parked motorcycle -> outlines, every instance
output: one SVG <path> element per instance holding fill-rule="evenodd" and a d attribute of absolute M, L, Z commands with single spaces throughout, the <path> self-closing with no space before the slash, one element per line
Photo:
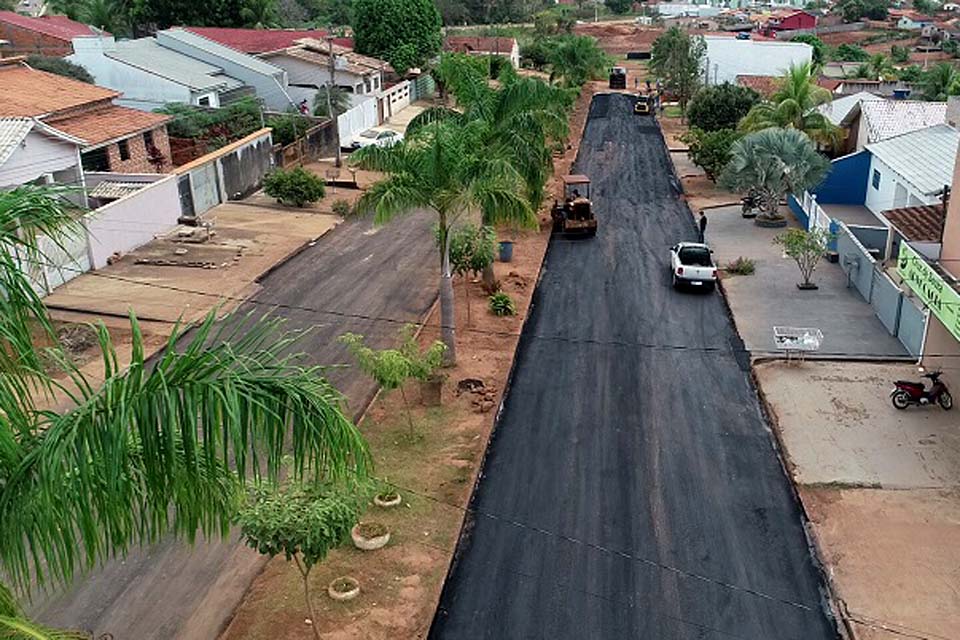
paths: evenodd
<path fill-rule="evenodd" d="M 912 405 L 918 405 L 922 406 L 937 403 L 945 410 L 950 410 L 953 406 L 952 397 L 945 384 L 940 379 L 941 371 L 934 371 L 922 374 L 922 377 L 931 380 L 931 385 L 928 389 L 922 381 L 918 382 L 899 380 L 895 382 L 895 387 L 890 393 L 891 402 L 896 409 L 903 410 Z"/>
<path fill-rule="evenodd" d="M 747 218 L 751 218 L 756 217 L 755 209 L 759 209 L 761 205 L 761 200 L 759 194 L 753 190 L 750 190 L 746 195 L 741 198 L 741 209 L 742 217 Z"/>

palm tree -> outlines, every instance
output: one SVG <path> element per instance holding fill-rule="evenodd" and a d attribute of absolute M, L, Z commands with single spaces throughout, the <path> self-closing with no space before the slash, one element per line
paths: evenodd
<path fill-rule="evenodd" d="M 399 215 L 425 209 L 435 214 L 441 254 L 440 302 L 442 338 L 446 348 L 444 355 L 445 363 L 452 366 L 456 361 L 455 338 L 455 321 L 450 253 L 451 228 L 459 220 L 478 211 L 486 220 L 496 223 L 508 222 L 526 226 L 535 226 L 537 222 L 528 200 L 523 195 L 525 180 L 502 151 L 482 146 L 484 123 L 468 122 L 460 124 L 438 121 L 423 126 L 407 139 L 389 148 L 367 147 L 354 154 L 352 162 L 361 168 L 386 173 L 387 177 L 367 190 L 357 202 L 358 213 L 374 213 L 376 224 L 384 224 Z"/>
<path fill-rule="evenodd" d="M 832 124 L 826 116 L 816 110 L 816 107 L 833 99 L 829 91 L 815 84 L 811 64 L 806 63 L 799 65 L 792 65 L 781 79 L 779 88 L 771 97 L 769 101 L 755 105 L 741 121 L 740 129 L 745 132 L 754 132 L 769 128 L 792 128 L 802 131 L 818 142 L 832 146 L 840 141 L 842 133 L 838 127 Z"/>
<path fill-rule="evenodd" d="M 932 101 L 946 101 L 950 95 L 960 95 L 960 73 L 951 63 L 943 62 L 935 65 L 921 77 L 921 83 L 924 99 Z"/>
<path fill-rule="evenodd" d="M 896 77 L 896 71 L 890 59 L 881 53 L 872 55 L 865 65 L 869 75 L 867 77 L 872 80 L 886 80 Z"/>
<path fill-rule="evenodd" d="M 367 473 L 371 462 L 362 436 L 340 411 L 340 396 L 322 377 L 320 368 L 302 366 L 291 352 L 299 335 L 282 331 L 281 320 L 233 315 L 219 321 L 214 311 L 196 326 L 176 325 L 165 348 L 153 359 L 148 358 L 136 317 L 131 314 L 132 352 L 129 365 L 122 367 L 105 326 L 96 327 L 104 365 L 102 384 L 91 381 L 57 346 L 40 355 L 33 338 L 37 332 L 56 345 L 56 332 L 42 302 L 33 290 L 22 267 L 47 261 L 38 241 L 41 234 L 62 245 L 64 239 L 82 231 L 58 194 L 35 186 L 0 192 L 0 311 L 0 572 L 14 588 L 26 593 L 35 585 L 69 581 L 78 569 L 88 569 L 133 545 L 150 543 L 171 532 L 192 542 L 198 530 L 208 535 L 226 535 L 245 482 L 276 479 L 282 454 L 293 453 L 295 475 L 334 478 Z M 38 637 L 13 603 L 10 589 L 0 584 L 0 637 Z M 68 407 L 50 410 L 54 399 Z"/>
<path fill-rule="evenodd" d="M 816 149 L 810 138 L 798 129 L 769 128 L 748 135 L 734 143 L 730 152 L 730 159 L 720 178 L 720 185 L 739 193 L 754 190 L 760 194 L 762 215 L 757 218 L 760 222 L 784 220 L 779 213 L 780 201 L 789 193 L 798 193 L 815 186 L 822 180 L 831 165 Z"/>
<path fill-rule="evenodd" d="M 347 111 L 350 107 L 351 101 L 350 94 L 340 87 L 336 86 L 323 86 L 316 93 L 314 99 L 314 115 L 324 117 L 328 116 L 328 110 L 333 110 L 333 117 L 337 117 Z M 329 106 L 328 108 L 327 92 L 329 90 Z"/>
<path fill-rule="evenodd" d="M 600 77 L 610 64 L 610 60 L 606 53 L 598 46 L 595 39 L 587 36 L 564 36 L 556 39 L 555 44 L 548 58 L 551 82 L 555 81 L 566 87 L 579 87 L 588 81 Z"/>

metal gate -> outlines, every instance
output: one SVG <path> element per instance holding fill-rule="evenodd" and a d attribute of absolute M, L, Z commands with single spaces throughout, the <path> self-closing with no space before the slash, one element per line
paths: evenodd
<path fill-rule="evenodd" d="M 218 183 L 217 171 L 215 162 L 210 162 L 189 171 L 190 182 L 195 215 L 200 215 L 221 202 L 221 196 Z"/>

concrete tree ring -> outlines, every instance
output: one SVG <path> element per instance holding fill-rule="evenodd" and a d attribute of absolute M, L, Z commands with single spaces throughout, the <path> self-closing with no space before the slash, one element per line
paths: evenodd
<path fill-rule="evenodd" d="M 381 535 L 370 537 L 365 537 L 360 532 L 360 528 L 363 523 L 359 523 L 351 529 L 351 538 L 356 548 L 366 551 L 370 551 L 379 549 L 385 546 L 390 541 L 390 533 L 387 531 Z"/>
<path fill-rule="evenodd" d="M 360 592 L 360 586 L 357 580 L 348 576 L 343 576 L 335 579 L 328 585 L 327 593 L 331 599 L 338 601 L 347 601 L 356 598 Z"/>

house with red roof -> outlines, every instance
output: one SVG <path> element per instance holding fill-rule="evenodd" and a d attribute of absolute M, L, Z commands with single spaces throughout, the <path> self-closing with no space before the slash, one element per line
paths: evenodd
<path fill-rule="evenodd" d="M 499 37 L 459 36 L 450 36 L 445 39 L 443 47 L 445 51 L 465 53 L 469 55 L 488 56 L 499 56 L 509 59 L 513 68 L 520 68 L 520 56 L 518 43 L 515 38 Z"/>
<path fill-rule="evenodd" d="M 780 31 L 788 31 L 800 29 L 811 29 L 816 27 L 817 21 L 817 17 L 809 12 L 798 9 L 786 9 L 773 12 L 766 22 L 764 29 L 768 36 Z"/>
<path fill-rule="evenodd" d="M 73 53 L 72 39 L 76 37 L 106 35 L 110 34 L 59 15 L 32 17 L 9 11 L 0 11 L 0 39 L 8 42 L 3 51 L 5 56 L 29 55 L 34 54 L 63 57 Z"/>
<path fill-rule="evenodd" d="M 305 38 L 316 39 L 326 39 L 327 33 L 321 30 L 267 29 L 228 28 L 212 27 L 183 27 L 183 29 L 241 52 L 253 55 L 259 55 L 282 50 L 295 46 L 298 41 Z M 331 39 L 334 45 L 347 49 L 353 49 L 353 38 L 335 37 Z"/>

